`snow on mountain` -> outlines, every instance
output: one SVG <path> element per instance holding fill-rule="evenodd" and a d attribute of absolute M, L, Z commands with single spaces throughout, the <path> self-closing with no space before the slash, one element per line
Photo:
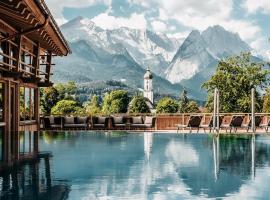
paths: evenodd
<path fill-rule="evenodd" d="M 173 83 L 180 83 L 185 80 L 189 80 L 197 74 L 200 73 L 205 73 L 205 71 L 209 71 L 213 67 L 212 64 L 216 65 L 217 61 L 227 56 L 238 54 L 242 52 L 250 51 L 251 49 L 245 42 L 241 40 L 238 34 L 233 33 L 226 31 L 223 27 L 219 26 L 210 27 L 201 33 L 196 30 L 192 31 L 180 47 L 173 59 L 171 63 L 165 73 L 167 79 Z M 209 76 L 206 73 L 207 78 L 212 74 L 208 72 Z"/>
<path fill-rule="evenodd" d="M 175 54 L 180 44 L 177 40 L 173 38 L 169 38 L 164 34 L 157 34 L 152 32 L 148 30 L 142 30 L 132 29 L 124 27 L 118 29 L 110 30 L 104 30 L 94 24 L 91 20 L 84 18 L 79 17 L 70 21 L 62 26 L 61 28 L 68 40 L 68 41 L 73 42 L 80 40 L 85 40 L 90 42 L 98 47 L 110 52 L 118 51 L 114 48 L 118 46 L 126 49 L 136 62 L 144 68 L 150 67 L 152 71 L 159 75 L 163 75 L 170 62 Z"/>

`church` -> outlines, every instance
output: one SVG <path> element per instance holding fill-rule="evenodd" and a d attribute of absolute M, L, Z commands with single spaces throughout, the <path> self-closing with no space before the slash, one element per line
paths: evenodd
<path fill-rule="evenodd" d="M 147 68 L 147 70 L 145 74 L 144 75 L 144 89 L 143 94 L 144 92 L 144 97 L 149 108 L 150 108 L 151 112 L 155 112 L 154 105 L 154 100 L 153 83 L 153 76 L 149 68 Z"/>

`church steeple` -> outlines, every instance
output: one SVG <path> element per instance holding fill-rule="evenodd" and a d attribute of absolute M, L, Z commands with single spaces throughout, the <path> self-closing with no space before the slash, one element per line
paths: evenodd
<path fill-rule="evenodd" d="M 153 76 L 148 66 L 146 73 L 144 75 L 144 97 L 147 98 L 153 103 L 153 87 L 152 82 Z"/>

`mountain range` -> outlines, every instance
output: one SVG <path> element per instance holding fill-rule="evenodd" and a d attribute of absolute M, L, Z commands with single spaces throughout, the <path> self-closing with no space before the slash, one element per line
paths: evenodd
<path fill-rule="evenodd" d="M 57 58 L 55 62 L 57 66 L 54 70 L 54 80 L 57 82 L 63 82 L 73 80 L 79 83 L 83 83 L 104 80 L 116 80 L 124 83 L 130 87 L 135 88 L 143 88 L 143 76 L 145 69 L 149 67 L 154 75 L 153 81 L 155 92 L 177 96 L 185 87 L 189 92 L 191 97 L 197 99 L 205 99 L 205 91 L 200 89 L 201 84 L 210 78 L 216 69 L 217 64 L 219 60 L 228 56 L 233 55 L 252 50 L 247 43 L 240 39 L 238 34 L 227 31 L 222 27 L 217 25 L 209 28 L 202 32 L 193 29 L 184 41 L 176 38 L 171 38 L 164 34 L 155 33 L 149 30 L 140 30 L 123 27 L 112 30 L 105 30 L 99 27 L 89 19 L 78 17 L 61 26 L 61 29 L 70 45 L 73 53 L 66 58 Z"/>

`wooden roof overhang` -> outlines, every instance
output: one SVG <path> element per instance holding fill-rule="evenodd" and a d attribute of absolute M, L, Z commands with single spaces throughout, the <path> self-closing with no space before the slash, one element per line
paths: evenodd
<path fill-rule="evenodd" d="M 10 35 L 5 38 L 0 39 L 2 40 L 9 39 L 18 35 L 23 35 L 35 42 L 39 43 L 41 47 L 51 52 L 55 55 L 64 56 L 71 53 L 69 46 L 56 23 L 51 14 L 48 8 L 43 0 L 0 0 L 0 19 L 8 24 L 15 29 L 16 29 L 16 33 Z"/>

